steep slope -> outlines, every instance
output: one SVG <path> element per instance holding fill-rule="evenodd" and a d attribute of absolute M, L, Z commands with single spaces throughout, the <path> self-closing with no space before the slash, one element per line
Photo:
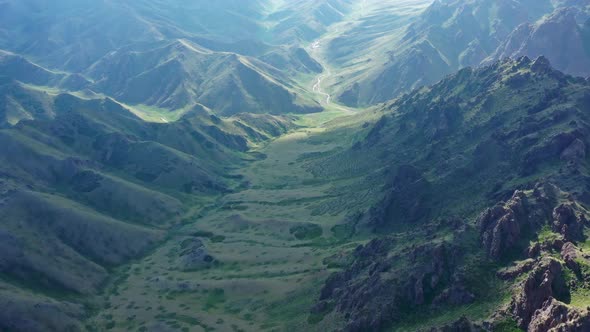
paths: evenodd
<path fill-rule="evenodd" d="M 256 60 L 231 53 L 216 53 L 184 40 L 179 40 L 140 52 L 130 49 L 124 49 L 113 52 L 96 63 L 88 70 L 87 75 L 96 81 L 92 88 L 130 104 L 144 104 L 170 109 L 181 109 L 199 102 L 222 115 L 230 115 L 242 112 L 282 114 L 287 113 L 304 113 L 320 111 L 319 105 L 304 99 L 300 91 L 296 90 L 293 82 L 283 73 L 274 68 Z"/>
<path fill-rule="evenodd" d="M 53 113 L 51 106 L 51 98 L 47 93 L 33 89 L 15 80 L 5 77 L 0 76 L 0 128 L 7 127 L 15 124 L 23 120 L 42 119 L 52 117 Z"/>
<path fill-rule="evenodd" d="M 80 75 L 73 75 L 65 73 L 54 72 L 33 63 L 23 57 L 6 51 L 0 50 L 0 73 L 4 76 L 25 83 L 40 86 L 49 86 L 58 87 L 74 91 L 80 90 L 88 86 L 90 82 Z"/>
<path fill-rule="evenodd" d="M 80 1 L 0 0 L 0 46 L 11 51 L 0 51 L 0 331 L 82 330 L 197 331 L 227 330 L 376 331 L 584 331 L 590 329 L 590 218 L 590 183 L 587 152 L 590 141 L 590 79 L 567 75 L 553 68 L 543 53 L 555 61 L 556 68 L 585 75 L 590 47 L 590 24 L 587 0 L 453 0 L 437 1 L 419 0 L 311 0 L 197 1 L 166 0 Z M 383 104 L 356 112 L 325 101 L 326 112 L 312 97 L 312 92 L 339 94 L 339 100 L 351 105 Z"/>
<path fill-rule="evenodd" d="M 272 24 L 269 35 L 272 42 L 285 43 L 291 45 L 298 42 L 310 42 L 317 38 L 326 32 L 328 27 L 343 20 L 353 9 L 354 1 L 346 0 L 325 0 L 315 1 L 298 0 L 294 1 L 275 1 L 275 9 L 264 19 Z"/>
<path fill-rule="evenodd" d="M 259 57 L 260 60 L 278 69 L 285 73 L 293 76 L 297 75 L 315 73 L 320 73 L 323 71 L 323 67 L 316 60 L 312 58 L 306 50 L 300 47 L 283 47 L 281 48 L 273 49 Z"/>

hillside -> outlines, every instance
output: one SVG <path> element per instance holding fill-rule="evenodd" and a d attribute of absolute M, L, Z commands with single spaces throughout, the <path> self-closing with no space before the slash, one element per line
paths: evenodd
<path fill-rule="evenodd" d="M 254 113 L 275 113 L 275 114 L 316 112 L 321 110 L 318 104 L 310 100 L 305 100 L 301 90 L 296 89 L 295 83 L 286 75 L 274 68 L 254 59 L 230 53 L 216 53 L 184 40 L 179 40 L 143 51 L 137 51 L 133 49 L 116 51 L 101 59 L 88 69 L 86 75 L 94 79 L 93 89 L 132 105 L 141 104 L 172 110 L 181 109 L 199 102 L 222 115 L 230 115 L 243 112 Z"/>
<path fill-rule="evenodd" d="M 168 229 L 183 222 L 185 217 L 220 194 L 228 192 L 230 183 L 236 179 L 227 178 L 227 168 L 240 164 L 248 145 L 279 135 L 291 126 L 289 118 L 276 118 L 264 115 L 221 120 L 201 107 L 187 112 L 180 121 L 170 124 L 146 123 L 112 100 L 85 100 L 69 95 L 54 96 L 29 90 L 14 90 L 23 86 L 14 82 L 5 97 L 12 101 L 17 95 L 28 101 L 18 106 L 33 115 L 11 127 L 0 130 L 1 216 L 2 251 L 0 266 L 3 278 L 2 297 L 11 299 L 18 304 L 9 311 L 3 310 L 0 326 L 7 329 L 62 329 L 70 325 L 79 327 L 80 320 L 89 313 L 84 307 L 87 298 L 100 290 L 108 280 L 112 269 L 144 254 L 163 240 Z M 26 322 L 17 320 L 27 312 L 32 313 Z M 55 309 L 63 316 L 58 320 L 51 315 Z M 38 301 L 47 302 L 50 309 L 37 306 Z M 29 92 L 26 96 L 19 95 L 21 91 Z"/>
<path fill-rule="evenodd" d="M 6 77 L 0 77 L 0 128 L 8 127 L 26 119 L 41 119 L 52 117 L 51 99 L 46 93 L 32 89 L 20 82 Z"/>

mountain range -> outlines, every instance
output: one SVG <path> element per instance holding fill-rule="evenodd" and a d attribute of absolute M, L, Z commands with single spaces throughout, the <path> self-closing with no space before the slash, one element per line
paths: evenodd
<path fill-rule="evenodd" d="M 0 331 L 324 331 L 533 332 L 590 330 L 590 173 L 587 153 L 590 139 L 590 4 L 584 0 L 328 0 L 180 1 L 176 0 L 90 1 L 0 0 Z"/>
<path fill-rule="evenodd" d="M 431 84 L 463 67 L 484 65 L 510 57 L 528 56 L 532 58 L 542 55 L 547 57 L 556 68 L 570 74 L 585 77 L 589 75 L 587 68 L 590 57 L 587 46 L 589 5 L 583 1 L 513 1 L 471 0 L 467 1 L 435 1 L 424 10 L 415 14 L 405 22 L 393 23 L 389 29 L 395 33 L 370 40 L 366 62 L 356 63 L 347 60 L 348 54 L 355 50 L 338 47 L 339 37 L 331 42 L 337 45 L 328 49 L 337 52 L 325 54 L 333 61 L 342 62 L 345 69 L 344 78 L 332 83 L 341 101 L 350 106 L 367 105 L 384 102 L 402 93 L 418 87 Z M 345 39 L 361 38 L 366 32 L 367 21 L 351 27 L 345 34 Z"/>

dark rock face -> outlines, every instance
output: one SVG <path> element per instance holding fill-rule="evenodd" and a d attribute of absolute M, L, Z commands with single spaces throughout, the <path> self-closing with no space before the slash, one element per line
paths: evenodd
<path fill-rule="evenodd" d="M 530 258 L 534 258 L 538 256 L 541 252 L 541 246 L 539 243 L 535 243 L 527 249 L 527 256 Z"/>
<path fill-rule="evenodd" d="M 559 190 L 552 184 L 539 183 L 530 194 L 523 191 L 516 191 L 506 203 L 501 202 L 492 208 L 488 208 L 478 217 L 477 222 L 480 228 L 480 235 L 482 244 L 489 257 L 495 260 L 501 259 L 511 250 L 522 244 L 522 237 L 539 229 L 554 218 L 553 230 L 562 234 L 568 233 L 574 238 L 581 238 L 585 221 L 582 215 L 576 215 L 572 207 L 555 207 Z M 564 242 L 556 243 L 535 243 L 525 249 L 525 255 L 531 258 L 538 257 L 543 250 L 554 248 L 559 251 Z"/>
<path fill-rule="evenodd" d="M 510 311 L 517 320 L 520 327 L 524 329 L 528 326 L 536 310 L 542 307 L 544 302 L 554 297 L 558 298 L 566 296 L 568 292 L 562 275 L 563 269 L 560 263 L 556 260 L 552 258 L 542 258 L 536 265 L 533 270 L 526 279 L 519 284 L 517 293 L 513 297 L 510 307 Z"/>
<path fill-rule="evenodd" d="M 581 241 L 584 237 L 584 224 L 587 223 L 584 216 L 580 214 L 577 214 L 571 204 L 561 204 L 554 209 L 553 214 L 553 220 L 552 228 L 554 231 L 563 235 L 566 241 Z"/>
<path fill-rule="evenodd" d="M 349 318 L 347 329 L 351 331 L 359 331 L 366 327 L 380 328 L 386 325 L 388 321 L 394 321 L 397 308 L 396 300 L 398 295 L 393 283 L 386 283 L 382 281 L 379 273 L 390 269 L 390 263 L 385 261 L 385 257 L 393 244 L 392 240 L 386 239 L 372 240 L 367 245 L 358 247 L 353 254 L 356 260 L 346 270 L 332 275 L 326 282 L 321 292 L 319 301 L 312 311 L 320 311 L 328 306 L 328 302 L 335 302 L 337 310 Z M 370 312 L 379 312 L 379 314 L 368 316 L 362 312 L 366 309 Z M 384 298 L 385 294 L 389 299 Z"/>
<path fill-rule="evenodd" d="M 562 331 L 573 332 L 581 332 L 590 331 L 590 314 L 588 310 L 582 311 L 576 310 L 553 298 L 549 298 L 540 309 L 536 310 L 528 327 L 528 332 Z"/>
<path fill-rule="evenodd" d="M 481 239 L 488 256 L 494 259 L 498 259 L 519 241 L 522 228 L 527 221 L 526 213 L 528 208 L 527 196 L 522 191 L 517 191 L 507 203 L 499 204 L 492 208 L 489 208 L 480 215 L 477 222 L 480 226 Z"/>
<path fill-rule="evenodd" d="M 453 273 L 458 255 L 458 250 L 448 244 L 426 245 L 414 248 L 393 256 L 388 255 L 395 243 L 392 239 L 374 239 L 366 245 L 357 248 L 354 253 L 354 262 L 347 268 L 341 272 L 333 274 L 326 282 L 319 299 L 312 312 L 317 313 L 333 308 L 345 317 L 346 321 L 345 331 L 376 331 L 386 328 L 403 317 L 408 310 L 431 303 L 433 306 L 447 304 L 462 304 L 472 302 L 474 297 L 463 285 L 460 278 Z"/>

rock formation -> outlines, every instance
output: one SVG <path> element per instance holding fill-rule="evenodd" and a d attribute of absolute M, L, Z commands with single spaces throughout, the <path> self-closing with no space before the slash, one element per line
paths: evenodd
<path fill-rule="evenodd" d="M 499 204 L 492 208 L 489 208 L 480 215 L 477 222 L 480 227 L 481 239 L 488 256 L 494 259 L 498 259 L 519 241 L 522 228 L 526 226 L 527 218 L 528 200 L 525 194 L 521 191 L 517 191 L 508 202 Z"/>
<path fill-rule="evenodd" d="M 552 230 L 564 236 L 565 241 L 577 241 L 582 240 L 584 236 L 583 232 L 586 221 L 584 216 L 576 212 L 571 204 L 561 204 L 554 209 L 553 214 L 553 219 Z"/>
<path fill-rule="evenodd" d="M 210 266 L 215 263 L 215 258 L 209 254 L 204 244 L 200 239 L 196 238 L 190 238 L 183 241 L 180 247 L 181 251 L 178 260 L 178 264 L 182 270 L 188 271 L 193 270 L 201 269 Z"/>
<path fill-rule="evenodd" d="M 545 302 L 551 298 L 559 298 L 567 296 L 568 291 L 562 274 L 563 270 L 562 265 L 556 260 L 552 258 L 542 258 L 537 263 L 535 267 L 525 280 L 520 283 L 510 305 L 510 312 L 513 314 L 521 328 L 526 329 L 537 309 L 541 308 Z"/>
<path fill-rule="evenodd" d="M 457 248 L 445 243 L 424 245 L 405 250 L 401 254 L 391 256 L 387 255 L 395 245 L 395 241 L 385 238 L 371 241 L 367 245 L 358 247 L 353 253 L 354 262 L 343 271 L 333 274 L 326 282 L 321 292 L 320 299 L 312 309 L 312 313 L 325 313 L 329 308 L 333 308 L 347 319 L 345 331 L 375 331 L 383 329 L 401 319 L 408 310 L 429 304 L 433 306 L 466 304 L 473 301 L 474 295 L 463 285 L 462 278 L 453 271 L 459 256 Z"/>
<path fill-rule="evenodd" d="M 564 331 L 562 332 L 581 332 L 590 331 L 590 314 L 587 309 L 583 311 L 574 309 L 553 298 L 549 298 L 540 309 L 536 310 L 533 315 L 527 330 L 529 332 Z"/>

